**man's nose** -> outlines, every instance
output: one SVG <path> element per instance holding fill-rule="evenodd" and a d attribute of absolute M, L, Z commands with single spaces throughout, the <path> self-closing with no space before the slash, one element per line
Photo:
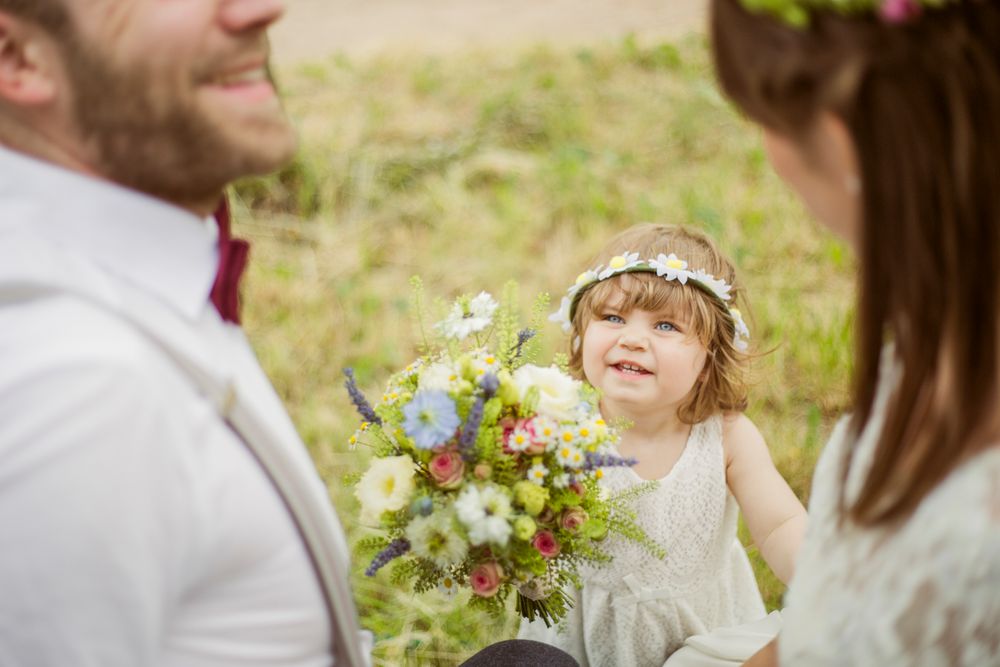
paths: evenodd
<path fill-rule="evenodd" d="M 224 27 L 231 32 L 243 32 L 249 30 L 264 30 L 279 19 L 285 13 L 286 5 L 285 0 L 223 0 L 220 10 L 220 19 Z"/>

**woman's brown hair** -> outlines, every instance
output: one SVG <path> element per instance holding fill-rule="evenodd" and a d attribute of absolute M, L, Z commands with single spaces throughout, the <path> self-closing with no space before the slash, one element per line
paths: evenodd
<path fill-rule="evenodd" d="M 780 134 L 801 141 L 820 112 L 832 112 L 846 124 L 858 154 L 862 187 L 862 229 L 859 235 L 860 270 L 857 323 L 853 431 L 858 436 L 872 418 L 881 358 L 889 341 L 902 375 L 889 401 L 872 463 L 857 497 L 841 499 L 844 515 L 865 526 L 886 523 L 908 516 L 929 492 L 962 462 L 989 446 L 997 425 L 1000 329 L 998 325 L 1000 250 L 1000 4 L 992 1 L 954 0 L 939 8 L 924 7 L 922 16 L 904 25 L 888 25 L 874 16 L 846 16 L 815 10 L 807 29 L 790 28 L 769 16 L 750 13 L 736 0 L 713 0 L 711 25 L 714 56 L 721 87 L 750 118 Z M 854 458 L 852 449 L 842 470 L 845 480 Z"/>
<path fill-rule="evenodd" d="M 698 337 L 708 353 L 703 377 L 678 409 L 678 419 L 689 424 L 699 423 L 718 411 L 740 411 L 746 408 L 747 398 L 745 368 L 747 357 L 734 346 L 735 324 L 725 304 L 719 299 L 690 284 L 682 285 L 650 273 L 621 273 L 590 287 L 582 295 L 573 316 L 570 367 L 579 377 L 583 377 L 581 341 L 588 325 L 611 302 L 621 311 L 636 309 L 683 314 L 691 328 L 690 334 Z M 607 265 L 612 257 L 628 252 L 638 252 L 641 259 L 654 258 L 661 253 L 667 255 L 671 253 L 688 262 L 689 268 L 702 270 L 732 285 L 731 304 L 743 301 L 734 268 L 707 236 L 681 227 L 665 225 L 641 224 L 627 229 L 609 241 L 592 265 Z"/>

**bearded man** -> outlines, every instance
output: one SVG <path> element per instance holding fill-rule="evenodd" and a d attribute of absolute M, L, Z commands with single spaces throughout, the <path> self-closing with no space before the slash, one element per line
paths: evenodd
<path fill-rule="evenodd" d="M 227 183 L 240 176 L 269 172 L 291 157 L 296 144 L 269 75 L 267 29 L 284 11 L 282 0 L 0 0 L 0 592 L 0 665 L 271 665 L 287 667 L 366 663 L 371 641 L 359 631 L 347 583 L 347 545 L 319 478 L 237 324 L 232 267 L 241 268 L 247 251 L 210 217 Z"/>
<path fill-rule="evenodd" d="M 284 0 L 0 0 L 0 665 L 43 667 L 236 666 L 310 667 L 369 664 L 370 634 L 361 632 L 347 582 L 349 569 L 345 537 L 303 445 L 238 326 L 236 284 L 247 255 L 247 244 L 229 237 L 227 213 L 211 218 L 227 184 L 237 177 L 271 171 L 291 157 L 296 144 L 269 74 L 267 28 L 283 14 Z M 502 643 L 473 658 L 473 664 L 567 664 L 542 647 Z"/>

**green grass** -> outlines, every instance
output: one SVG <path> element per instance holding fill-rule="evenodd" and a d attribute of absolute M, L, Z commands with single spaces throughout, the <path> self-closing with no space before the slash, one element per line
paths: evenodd
<path fill-rule="evenodd" d="M 300 131 L 302 146 L 297 161 L 274 176 L 240 183 L 236 189 L 237 231 L 255 242 L 248 284 L 246 327 L 262 361 L 308 444 L 352 541 L 364 535 L 343 475 L 363 469 L 366 456 L 346 450 L 357 420 L 343 392 L 341 368 L 355 366 L 362 387 L 375 393 L 390 373 L 413 359 L 418 336 L 412 325 L 408 277 L 420 273 L 430 294 L 446 298 L 483 289 L 497 293 L 509 278 L 519 280 L 525 310 L 536 292 L 559 293 L 612 234 L 640 220 L 686 224 L 710 233 L 740 267 L 752 307 L 751 329 L 763 354 L 755 363 L 749 414 L 767 438 L 777 465 L 805 502 L 813 466 L 834 419 L 847 406 L 853 263 L 843 246 L 816 227 L 768 168 L 757 131 L 739 118 L 717 92 L 703 43 L 696 37 L 678 44 L 641 45 L 632 40 L 572 52 L 547 49 L 356 61 L 342 57 L 283 73 L 288 109 Z M 513 635 L 516 621 L 486 617 L 457 601 L 395 589 L 384 578 L 365 579 L 360 561 L 353 580 L 364 625 L 376 633 L 378 664 L 452 665 L 487 644 Z M 778 606 L 783 589 L 749 547 L 769 607 Z M 555 325 L 545 332 L 545 352 L 562 350 L 565 343 Z"/>

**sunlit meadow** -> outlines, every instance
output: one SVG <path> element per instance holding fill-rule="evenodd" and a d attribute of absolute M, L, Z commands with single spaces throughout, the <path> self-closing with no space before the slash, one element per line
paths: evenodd
<path fill-rule="evenodd" d="M 420 337 L 413 321 L 409 277 L 420 274 L 429 294 L 448 299 L 461 293 L 498 292 L 509 279 L 518 280 L 525 314 L 537 292 L 560 293 L 612 234 L 639 221 L 685 224 L 708 232 L 737 263 L 752 306 L 751 326 L 758 351 L 749 414 L 767 438 L 778 467 L 805 502 L 812 468 L 833 422 L 847 405 L 853 264 L 845 248 L 815 225 L 769 170 L 757 132 L 735 113 L 718 93 L 702 39 L 694 37 L 676 44 L 638 44 L 632 39 L 583 50 L 550 49 L 357 60 L 340 57 L 281 73 L 288 107 L 302 138 L 298 160 L 276 176 L 240 183 L 235 192 L 238 233 L 253 239 L 254 251 L 245 299 L 248 334 L 311 450 L 352 542 L 368 533 L 357 522 L 357 506 L 343 478 L 366 467 L 367 453 L 348 451 L 347 439 L 358 423 L 343 390 L 341 369 L 353 365 L 363 388 L 376 398 L 390 373 L 412 360 Z M 386 574 L 366 579 L 359 559 L 352 577 L 363 625 L 376 634 L 376 664 L 454 665 L 484 645 L 515 634 L 515 618 L 496 619 L 466 610 L 463 596 L 418 595 L 390 586 Z M 782 590 L 743 531 L 768 607 L 779 606 Z M 545 355 L 565 349 L 566 342 L 555 325 L 543 331 Z"/>

